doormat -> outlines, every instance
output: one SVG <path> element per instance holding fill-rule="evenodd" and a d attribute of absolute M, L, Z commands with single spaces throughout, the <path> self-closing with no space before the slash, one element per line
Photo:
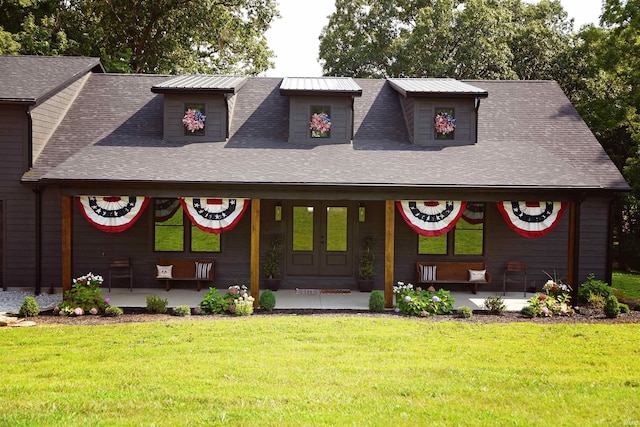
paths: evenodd
<path fill-rule="evenodd" d="M 300 288 L 296 288 L 296 294 L 305 295 L 331 294 L 348 294 L 352 293 L 350 289 L 314 289 Z"/>

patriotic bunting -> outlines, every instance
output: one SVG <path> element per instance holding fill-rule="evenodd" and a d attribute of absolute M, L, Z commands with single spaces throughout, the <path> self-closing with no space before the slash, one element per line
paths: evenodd
<path fill-rule="evenodd" d="M 167 199 L 154 199 L 155 209 L 155 222 L 164 222 L 172 218 L 180 206 L 180 201 L 176 198 L 171 198 Z"/>
<path fill-rule="evenodd" d="M 462 217 L 467 223 L 472 224 L 479 224 L 483 223 L 484 219 L 484 203 L 467 203 L 466 207 L 462 215 Z"/>
<path fill-rule="evenodd" d="M 546 235 L 558 224 L 567 205 L 567 202 L 556 202 L 544 201 L 536 202 L 514 201 L 497 202 L 498 208 L 508 225 L 515 231 L 525 237 L 530 238 L 540 237 Z"/>
<path fill-rule="evenodd" d="M 218 234 L 224 231 L 228 231 L 234 228 L 240 220 L 249 204 L 249 199 L 241 199 L 199 198 L 182 198 L 180 201 L 187 215 L 195 226 L 206 232 Z"/>
<path fill-rule="evenodd" d="M 86 219 L 97 228 L 105 232 L 115 233 L 124 231 L 132 226 L 137 220 L 143 212 L 149 202 L 149 198 L 140 196 L 77 196 L 76 201 Z"/>
<path fill-rule="evenodd" d="M 445 234 L 452 229 L 460 218 L 467 204 L 465 201 L 414 201 L 402 200 L 396 202 L 397 208 L 406 222 L 413 230 L 422 235 L 433 237 Z"/>

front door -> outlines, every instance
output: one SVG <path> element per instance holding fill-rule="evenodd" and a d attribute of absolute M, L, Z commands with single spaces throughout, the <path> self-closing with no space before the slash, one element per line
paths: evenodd
<path fill-rule="evenodd" d="M 311 202 L 293 202 L 287 206 L 287 274 L 302 276 L 353 276 L 353 227 L 355 215 L 352 202 L 343 202 L 309 201 Z"/>

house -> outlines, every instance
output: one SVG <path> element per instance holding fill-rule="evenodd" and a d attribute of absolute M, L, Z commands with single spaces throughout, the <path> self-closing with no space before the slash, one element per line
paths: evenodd
<path fill-rule="evenodd" d="M 161 287 L 155 277 L 158 258 L 215 260 L 215 285 L 222 288 L 237 281 L 249 283 L 255 296 L 261 285 L 261 268 L 272 235 L 282 236 L 282 288 L 356 288 L 362 238 L 372 236 L 376 273 L 374 287 L 383 291 L 390 304 L 394 282 L 416 280 L 416 262 L 482 261 L 495 280 L 484 288 L 502 290 L 502 275 L 508 260 L 526 261 L 530 279 L 540 289 L 547 278 L 543 272 L 555 272 L 576 286 L 590 273 L 604 279 L 610 276 L 611 202 L 614 193 L 630 188 L 564 94 L 554 81 L 459 81 L 447 79 L 266 78 L 262 77 L 131 75 L 105 73 L 98 59 L 75 57 L 0 57 L 0 277 L 4 287 L 70 287 L 71 279 L 90 271 L 106 275 L 112 258 L 126 257 L 132 261 L 134 287 Z"/>

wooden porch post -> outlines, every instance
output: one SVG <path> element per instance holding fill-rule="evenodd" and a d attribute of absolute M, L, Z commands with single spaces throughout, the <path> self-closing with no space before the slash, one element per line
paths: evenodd
<path fill-rule="evenodd" d="M 250 266 L 250 293 L 255 300 L 254 303 L 254 307 L 257 307 L 259 303 L 259 297 L 260 263 L 259 265 L 260 257 L 260 199 L 251 199 L 251 243 Z"/>
<path fill-rule="evenodd" d="M 567 282 L 572 288 L 572 300 L 574 304 L 577 304 L 579 273 L 579 243 L 580 235 L 579 231 L 580 225 L 580 203 L 571 200 L 569 208 L 569 226 L 567 270 Z"/>
<path fill-rule="evenodd" d="M 72 240 L 73 234 L 72 230 L 73 220 L 73 196 L 62 196 L 62 276 L 62 287 L 63 291 L 71 290 L 72 276 Z"/>
<path fill-rule="evenodd" d="M 395 200 L 387 200 L 385 208 L 385 272 L 384 283 L 385 287 L 384 294 L 387 309 L 393 307 L 393 291 L 394 269 L 394 241 L 395 237 L 394 233 L 395 215 Z"/>

